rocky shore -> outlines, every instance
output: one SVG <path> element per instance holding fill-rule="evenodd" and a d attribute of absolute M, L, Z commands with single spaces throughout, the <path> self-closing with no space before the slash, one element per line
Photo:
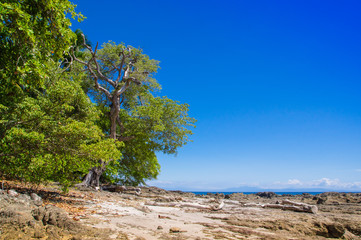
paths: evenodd
<path fill-rule="evenodd" d="M 7 182 L 3 190 L 0 190 L 0 239 L 138 239 L 293 239 L 361 239 L 361 193 L 338 193 L 332 192 L 315 195 L 308 194 L 296 195 L 280 195 L 270 192 L 246 195 L 241 193 L 227 195 L 221 194 L 210 194 L 197 196 L 192 193 L 176 191 L 167 191 L 153 187 L 134 188 L 130 187 L 108 186 L 107 190 L 97 191 L 86 189 L 74 188 L 67 194 L 62 194 L 55 185 L 36 189 L 19 184 Z"/>

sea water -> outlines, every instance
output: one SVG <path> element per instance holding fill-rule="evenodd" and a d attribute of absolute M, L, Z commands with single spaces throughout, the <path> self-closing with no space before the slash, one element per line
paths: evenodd
<path fill-rule="evenodd" d="M 219 193 L 218 194 L 224 193 L 222 194 L 227 195 L 235 193 L 242 193 L 246 195 L 251 194 L 255 194 L 259 192 L 191 192 L 197 195 L 207 195 L 207 193 L 215 194 Z M 273 192 L 279 195 L 287 195 L 285 194 L 293 195 L 302 195 L 303 193 L 307 193 L 313 195 L 315 195 L 323 193 L 324 192 Z"/>

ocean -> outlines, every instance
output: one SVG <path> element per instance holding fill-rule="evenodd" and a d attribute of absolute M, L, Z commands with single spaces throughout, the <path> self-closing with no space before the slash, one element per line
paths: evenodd
<path fill-rule="evenodd" d="M 216 194 L 217 193 L 224 193 L 222 194 L 227 195 L 235 193 L 251 194 L 255 194 L 259 192 L 191 192 L 197 195 L 206 195 L 208 193 Z M 323 193 L 324 192 L 273 192 L 279 195 L 283 195 L 287 194 L 292 195 L 302 195 L 303 193 L 307 193 L 313 195 L 315 195 Z"/>

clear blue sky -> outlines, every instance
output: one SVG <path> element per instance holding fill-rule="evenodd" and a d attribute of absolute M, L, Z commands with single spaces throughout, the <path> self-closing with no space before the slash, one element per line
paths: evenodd
<path fill-rule="evenodd" d="M 161 0 L 157 1 L 143 0 L 101 1 L 81 0 L 74 2 L 87 18 L 83 23 L 73 23 L 73 29 L 81 28 L 93 43 L 102 43 L 110 40 L 142 48 L 151 58 L 159 60 L 161 68 L 156 77 L 163 87 L 162 94 L 190 105 L 190 115 L 198 120 L 191 143 L 180 149 L 177 157 L 159 155 L 162 171 L 158 179 L 149 184 L 170 189 L 207 190 L 246 186 L 269 188 L 296 188 L 323 187 L 328 189 L 361 191 L 361 1 L 293 0 L 276 1 L 260 0 L 191 1 Z"/>

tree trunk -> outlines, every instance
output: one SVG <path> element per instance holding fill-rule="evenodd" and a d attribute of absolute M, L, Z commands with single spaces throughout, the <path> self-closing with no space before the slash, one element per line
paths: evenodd
<path fill-rule="evenodd" d="M 85 177 L 81 185 L 89 187 L 98 187 L 99 189 L 100 182 L 100 178 L 106 168 L 106 164 L 103 160 L 99 160 L 99 166 L 96 166 L 90 169 L 88 174 Z M 117 118 L 119 117 L 120 107 L 119 97 L 114 97 L 112 102 L 112 106 L 110 112 L 110 116 L 109 116 L 111 124 L 110 131 L 110 138 L 116 140 L 116 134 Z"/>
<path fill-rule="evenodd" d="M 112 100 L 112 104 L 110 112 L 110 122 L 111 124 L 110 129 L 110 138 L 116 140 L 116 135 L 117 119 L 119 118 L 120 106 L 120 100 L 118 96 L 114 96 Z"/>
<path fill-rule="evenodd" d="M 101 166 L 97 166 L 90 169 L 88 174 L 85 177 L 81 185 L 89 187 L 98 187 L 99 189 L 100 183 L 100 178 L 105 169 L 105 163 L 102 161 L 100 161 Z"/>

